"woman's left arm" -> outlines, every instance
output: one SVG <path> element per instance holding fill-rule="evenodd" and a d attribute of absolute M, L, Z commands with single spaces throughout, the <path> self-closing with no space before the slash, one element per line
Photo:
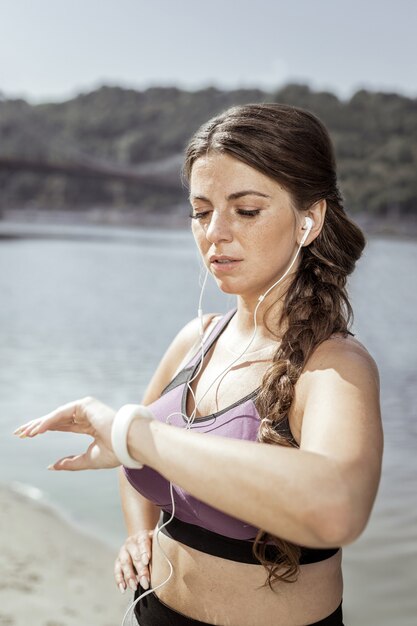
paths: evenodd
<path fill-rule="evenodd" d="M 152 468 L 202 501 L 226 513 L 292 542 L 311 547 L 333 547 L 350 543 L 364 530 L 369 517 L 379 484 L 383 443 L 379 403 L 379 384 L 377 368 L 371 357 L 359 344 L 347 346 L 343 340 L 330 340 L 318 348 L 308 363 L 297 385 L 297 401 L 302 408 L 302 421 L 300 449 L 232 439 L 188 431 L 156 421 L 134 420 L 128 434 L 128 445 L 131 455 Z"/>

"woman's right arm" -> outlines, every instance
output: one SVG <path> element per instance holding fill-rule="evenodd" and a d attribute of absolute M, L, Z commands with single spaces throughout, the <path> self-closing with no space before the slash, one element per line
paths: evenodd
<path fill-rule="evenodd" d="M 138 579 L 143 588 L 148 588 L 150 579 L 149 570 L 149 564 L 151 556 L 152 534 L 159 518 L 160 511 L 158 507 L 135 490 L 126 478 L 122 466 L 119 470 L 119 481 L 122 509 L 128 536 L 121 548 L 115 562 L 115 580 L 122 594 L 128 585 L 132 590 L 136 589 Z M 194 354 L 199 344 L 200 320 L 196 318 L 190 322 L 180 331 L 171 344 L 160 362 L 144 394 L 142 404 L 149 405 L 160 397 L 162 391 L 170 382 L 181 368 Z M 207 315 L 202 319 L 205 331 L 211 331 L 211 323 L 215 316 Z"/>

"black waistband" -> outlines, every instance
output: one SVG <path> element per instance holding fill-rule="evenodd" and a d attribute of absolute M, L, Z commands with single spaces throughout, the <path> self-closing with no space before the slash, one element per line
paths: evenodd
<path fill-rule="evenodd" d="M 227 537 L 201 527 L 197 525 L 184 522 L 174 517 L 167 527 L 162 528 L 162 532 L 169 537 L 199 551 L 226 559 L 249 564 L 260 564 L 259 560 L 253 555 L 253 540 L 241 540 Z M 325 560 L 338 552 L 339 548 L 317 549 L 301 547 L 300 565 L 309 564 Z M 266 545 L 266 560 L 276 561 L 280 554 L 277 548 L 272 545 Z M 162 510 L 158 526 L 162 525 L 170 519 L 171 514 Z"/>

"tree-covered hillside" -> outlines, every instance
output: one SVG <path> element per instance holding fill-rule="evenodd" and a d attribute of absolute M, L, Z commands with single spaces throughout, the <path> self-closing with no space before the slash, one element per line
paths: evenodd
<path fill-rule="evenodd" d="M 180 156 L 189 137 L 202 122 L 231 105 L 250 102 L 269 101 L 286 103 L 308 109 L 318 115 L 329 129 L 335 145 L 341 187 L 347 209 L 376 215 L 417 213 L 417 101 L 397 94 L 358 91 L 349 101 L 342 101 L 329 92 L 315 92 L 303 85 L 289 85 L 274 93 L 252 90 L 223 91 L 213 88 L 190 92 L 174 88 L 149 88 L 145 92 L 106 86 L 62 103 L 31 105 L 21 100 L 0 99 L 0 207 L 79 208 L 90 206 L 112 207 L 137 206 L 138 210 L 149 208 L 167 209 L 183 202 L 185 195 L 179 180 Z M 79 174 L 79 168 L 90 165 L 159 175 L 159 179 L 144 185 L 140 180 Z M 25 167 L 25 163 L 44 163 L 59 166 L 56 171 Z M 65 167 L 75 165 L 76 171 L 66 172 Z"/>

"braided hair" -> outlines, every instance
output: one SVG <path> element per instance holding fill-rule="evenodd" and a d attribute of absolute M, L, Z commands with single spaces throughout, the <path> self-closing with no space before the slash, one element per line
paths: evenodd
<path fill-rule="evenodd" d="M 320 120 L 310 112 L 299 108 L 280 104 L 250 104 L 231 108 L 205 123 L 192 137 L 186 149 L 183 174 L 189 182 L 194 161 L 210 152 L 227 154 L 254 168 L 282 185 L 290 195 L 296 210 L 303 211 L 325 198 L 327 207 L 323 228 L 313 242 L 301 250 L 297 271 L 286 291 L 279 319 L 271 320 L 277 328 L 268 328 L 272 332 L 284 328 L 282 339 L 264 376 L 256 402 L 261 418 L 257 441 L 288 446 L 297 446 L 288 429 L 288 414 L 294 399 L 295 386 L 307 361 L 317 347 L 335 333 L 347 334 L 352 318 L 352 310 L 346 290 L 346 282 L 365 246 L 364 234 L 346 215 L 337 182 L 334 152 L 328 132 Z M 300 551 L 299 547 L 259 529 L 253 547 L 254 554 L 267 571 L 266 583 L 271 587 L 275 581 L 294 582 L 298 577 Z M 266 544 L 276 545 L 278 557 L 272 562 L 266 556 Z"/>

